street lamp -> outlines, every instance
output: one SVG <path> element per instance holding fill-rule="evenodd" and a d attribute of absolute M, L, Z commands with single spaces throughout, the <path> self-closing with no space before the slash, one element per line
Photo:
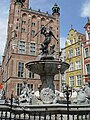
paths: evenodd
<path fill-rule="evenodd" d="M 69 87 L 67 84 L 63 92 L 65 99 L 66 97 L 67 103 L 67 120 L 69 120 L 69 103 L 70 103 L 69 99 L 72 95 L 72 87 Z"/>

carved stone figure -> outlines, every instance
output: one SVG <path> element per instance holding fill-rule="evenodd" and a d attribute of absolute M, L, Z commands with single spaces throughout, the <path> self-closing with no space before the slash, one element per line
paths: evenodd
<path fill-rule="evenodd" d="M 45 54 L 46 53 L 47 55 L 48 51 L 48 45 L 49 45 L 51 41 L 51 39 L 52 35 L 57 42 L 58 42 L 58 41 L 51 30 L 47 30 L 46 27 L 43 27 L 41 30 L 41 35 L 42 33 L 45 37 L 45 39 L 41 45 L 42 54 Z M 55 48 L 54 44 L 52 47 L 53 51 L 52 54 L 54 51 L 54 46 Z"/>
<path fill-rule="evenodd" d="M 90 105 L 90 80 L 88 80 L 88 84 L 86 86 L 85 84 L 84 90 L 87 96 L 86 96 L 89 102 Z"/>
<path fill-rule="evenodd" d="M 82 89 L 80 89 L 77 94 L 76 100 L 75 98 L 72 102 L 74 104 L 80 104 L 78 105 L 84 104 L 88 104 L 88 100 L 86 96 L 87 96 L 84 90 Z"/>
<path fill-rule="evenodd" d="M 28 85 L 27 87 L 27 83 L 24 82 L 24 84 L 23 88 L 21 92 L 21 94 L 19 98 L 19 99 L 20 102 L 24 102 L 31 103 L 32 99 L 32 90 L 29 90 Z"/>
<path fill-rule="evenodd" d="M 41 91 L 40 95 L 41 99 L 44 104 L 49 104 L 53 103 L 54 98 L 55 100 L 55 95 L 52 89 L 48 88 L 43 88 Z"/>
<path fill-rule="evenodd" d="M 61 99 L 60 97 L 60 93 L 56 92 L 55 95 L 55 99 L 53 101 L 54 104 L 59 103 L 60 103 Z"/>

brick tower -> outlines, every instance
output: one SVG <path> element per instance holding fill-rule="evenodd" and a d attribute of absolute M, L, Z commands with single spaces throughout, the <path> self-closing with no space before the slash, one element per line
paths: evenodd
<path fill-rule="evenodd" d="M 21 91 L 22 87 L 23 81 L 26 81 L 28 85 L 29 88 L 34 90 L 34 91 L 38 90 L 38 88 L 40 85 L 41 84 L 39 76 L 29 71 L 25 68 L 25 63 L 29 62 L 31 60 L 35 60 L 40 51 L 41 42 L 43 41 L 43 36 L 40 34 L 39 33 L 36 37 L 32 37 L 41 29 L 41 27 L 49 23 L 47 26 L 48 28 L 52 29 L 52 30 L 54 34 L 60 42 L 60 40 L 59 19 L 59 8 L 57 4 L 56 3 L 52 9 L 52 15 L 42 12 L 39 10 L 37 11 L 30 8 L 29 7 L 29 0 L 11 0 L 10 2 L 10 6 L 8 24 L 8 33 L 7 40 L 5 48 L 4 53 L 2 64 L 3 73 L 2 80 L 4 83 L 6 91 L 6 96 L 9 97 L 10 97 L 11 92 L 14 91 L 14 96 L 19 95 Z M 56 45 L 55 47 L 56 53 L 58 53 L 60 49 L 60 44 L 55 41 L 53 37 L 52 40 L 51 45 L 55 44 Z M 56 76 L 54 81 L 55 87 L 58 91 L 59 89 L 59 76 Z"/>

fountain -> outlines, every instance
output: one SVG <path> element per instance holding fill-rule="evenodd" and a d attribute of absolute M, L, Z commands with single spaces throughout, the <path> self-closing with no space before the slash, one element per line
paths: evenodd
<path fill-rule="evenodd" d="M 43 51 L 38 55 L 38 60 L 28 62 L 27 64 L 26 62 L 26 67 L 27 69 L 32 71 L 32 72 L 37 74 L 40 75 L 41 82 L 42 84 L 40 88 L 40 97 L 41 101 L 45 104 L 49 104 L 53 103 L 53 102 L 55 99 L 55 90 L 53 80 L 54 82 L 54 76 L 57 74 L 61 73 L 61 74 L 65 72 L 65 70 L 69 68 L 69 64 L 64 62 L 63 63 L 61 59 L 59 60 L 56 59 L 54 55 L 55 50 L 54 49 L 55 45 L 50 46 L 50 47 L 49 49 L 49 45 L 51 41 L 51 37 L 53 36 L 57 42 L 58 42 L 58 41 L 54 35 L 53 35 L 52 31 L 48 31 L 45 26 L 41 29 L 41 33 L 45 36 L 45 40 L 44 41 L 41 45 L 41 48 L 39 48 Z"/>

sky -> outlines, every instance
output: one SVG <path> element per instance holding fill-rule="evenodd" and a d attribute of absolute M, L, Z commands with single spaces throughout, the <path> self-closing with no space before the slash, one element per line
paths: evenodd
<path fill-rule="evenodd" d="M 67 35 L 71 27 L 72 24 L 73 28 L 77 30 L 78 32 L 85 33 L 84 27 L 87 22 L 87 17 L 89 17 L 90 15 L 90 0 L 28 0 L 30 1 L 29 6 L 33 7 L 31 8 L 36 10 L 40 9 L 43 12 L 47 12 L 48 10 L 49 14 L 52 14 L 52 8 L 56 2 L 60 8 L 60 48 L 63 48 L 65 44 L 66 38 L 67 40 Z M 9 8 L 10 0 L 2 0 L 2 2 L 0 2 L 0 62 L 1 62 L 5 46 L 7 38 L 7 30 L 8 22 Z"/>

